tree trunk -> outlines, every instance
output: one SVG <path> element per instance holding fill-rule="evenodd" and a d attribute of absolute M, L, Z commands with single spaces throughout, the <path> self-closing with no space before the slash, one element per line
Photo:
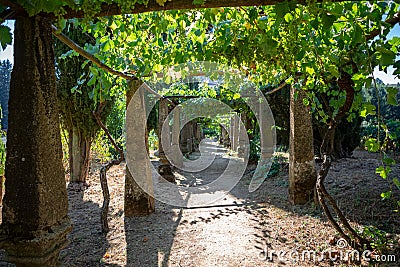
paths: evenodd
<path fill-rule="evenodd" d="M 88 175 L 90 166 L 90 152 L 92 141 L 92 139 L 84 136 L 77 127 L 74 127 L 70 136 L 71 136 L 69 146 L 70 154 L 70 182 L 84 183 Z"/>
<path fill-rule="evenodd" d="M 304 204 L 311 200 L 312 198 L 317 176 L 316 174 L 314 156 L 313 142 L 312 119 L 309 107 L 304 106 L 303 101 L 307 94 L 302 90 L 295 90 L 292 86 L 290 94 L 290 144 L 289 167 L 289 196 L 291 204 Z M 295 98 L 296 91 L 298 94 L 297 101 Z"/>
<path fill-rule="evenodd" d="M 68 203 L 64 172 L 62 162 L 62 152 L 59 122 L 59 112 L 57 100 L 53 44 L 50 21 L 39 16 L 26 18 L 19 16 L 16 20 L 14 34 L 14 56 L 15 60 L 10 87 L 9 114 L 9 125 L 7 143 L 5 194 L 2 213 L 3 221 L 1 227 L 0 248 L 5 249 L 7 253 L 5 260 L 14 263 L 18 266 L 38 267 L 43 266 L 58 266 L 59 251 L 67 244 L 66 236 L 71 229 L 68 213 Z"/>

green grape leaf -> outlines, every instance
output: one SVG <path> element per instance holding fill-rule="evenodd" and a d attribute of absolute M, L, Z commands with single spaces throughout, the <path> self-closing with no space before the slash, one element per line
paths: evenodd
<path fill-rule="evenodd" d="M 7 45 L 11 45 L 12 41 L 11 29 L 7 26 L 3 25 L 0 25 L 0 44 L 3 50 L 5 50 L 7 46 Z"/>
<path fill-rule="evenodd" d="M 397 97 L 397 93 L 398 95 L 399 91 L 397 88 L 391 87 L 389 87 L 385 90 L 387 90 L 387 103 L 394 106 L 398 106 Z"/>
<path fill-rule="evenodd" d="M 334 77 L 339 78 L 340 76 L 340 74 L 336 65 L 330 65 L 327 67 L 329 71 Z"/>
<path fill-rule="evenodd" d="M 387 179 L 389 173 L 391 172 L 391 168 L 389 167 L 380 166 L 376 169 L 376 173 L 380 175 L 383 179 Z"/>
<path fill-rule="evenodd" d="M 395 165 L 396 163 L 396 161 L 394 159 L 387 157 L 383 158 L 382 160 L 385 165 Z"/>
<path fill-rule="evenodd" d="M 400 182 L 398 178 L 393 178 L 393 182 L 400 191 Z"/>
<path fill-rule="evenodd" d="M 352 40 L 352 44 L 355 45 L 359 44 L 364 42 L 364 33 L 362 28 L 357 24 L 355 24 L 355 27 L 353 33 Z"/>
<path fill-rule="evenodd" d="M 240 99 L 241 95 L 238 93 L 234 93 L 233 98 L 234 100 L 239 99 Z"/>
<path fill-rule="evenodd" d="M 277 19 L 280 18 L 280 19 L 284 17 L 287 12 L 288 14 L 289 10 L 290 12 L 289 7 L 287 2 L 282 2 L 275 5 L 275 10 L 277 18 Z"/>
<path fill-rule="evenodd" d="M 337 18 L 333 15 L 323 14 L 322 17 L 322 25 L 323 23 L 322 29 L 326 31 L 327 30 L 329 30 L 332 26 L 334 22 L 336 19 Z"/>
<path fill-rule="evenodd" d="M 386 192 L 381 193 L 381 195 L 380 195 L 383 201 L 384 200 L 390 199 L 390 198 L 392 194 L 392 191 L 390 191 Z"/>
<path fill-rule="evenodd" d="M 396 48 L 398 48 L 400 45 L 400 37 L 393 37 L 392 39 L 388 41 L 389 44 Z"/>
<path fill-rule="evenodd" d="M 369 115 L 375 115 L 376 113 L 376 109 L 375 105 L 369 103 L 365 103 L 367 104 L 364 104 L 360 112 L 360 116 L 365 118 L 366 117 Z"/>
<path fill-rule="evenodd" d="M 314 68 L 310 67 L 306 67 L 306 71 L 309 75 L 313 75 L 315 72 Z"/>
<path fill-rule="evenodd" d="M 366 140 L 365 145 L 369 152 L 376 152 L 378 151 L 380 146 L 379 145 L 379 144 L 375 138 L 368 138 L 370 139 Z"/>
<path fill-rule="evenodd" d="M 293 20 L 293 15 L 290 13 L 288 13 L 284 15 L 284 18 L 287 23 L 288 23 Z"/>

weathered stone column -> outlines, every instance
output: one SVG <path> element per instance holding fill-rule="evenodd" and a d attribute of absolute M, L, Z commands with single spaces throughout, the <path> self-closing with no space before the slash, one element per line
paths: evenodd
<path fill-rule="evenodd" d="M 172 157 L 172 161 L 177 168 L 182 168 L 183 166 L 183 160 L 182 155 L 180 151 L 179 139 L 180 135 L 180 118 L 181 108 L 180 106 L 176 106 L 173 111 L 173 121 L 172 132 L 171 145 Z"/>
<path fill-rule="evenodd" d="M 233 115 L 233 123 L 231 123 L 232 127 L 232 145 L 231 149 L 236 153 L 239 145 L 239 117 L 236 113 L 234 117 Z"/>
<path fill-rule="evenodd" d="M 195 151 L 195 129 L 196 125 L 195 121 L 191 120 L 193 121 L 188 122 L 189 130 L 188 148 L 188 151 L 191 153 Z"/>
<path fill-rule="evenodd" d="M 230 145 L 230 138 L 229 134 L 231 131 L 230 123 L 227 123 L 225 128 L 223 127 L 221 128 L 225 129 L 222 131 L 225 131 L 225 135 L 223 141 L 223 145 L 227 147 L 231 146 Z"/>
<path fill-rule="evenodd" d="M 133 178 L 136 177 L 145 183 L 149 191 L 152 192 L 153 190 L 152 178 L 150 164 L 147 159 L 146 138 L 145 139 L 146 129 L 146 115 L 143 97 L 143 93 L 140 91 L 140 97 L 133 97 L 143 82 L 136 80 L 128 82 L 127 100 L 126 105 L 127 109 L 126 118 L 127 137 L 126 142 L 135 147 L 134 155 L 126 155 L 132 160 L 134 160 L 137 167 L 130 170 L 127 163 L 126 169 L 125 182 L 124 207 L 124 211 L 125 217 L 141 216 L 151 214 L 155 209 L 155 205 L 154 198 L 145 192 Z"/>
<path fill-rule="evenodd" d="M 159 156 L 161 165 L 159 165 L 158 170 L 159 174 L 165 179 L 170 182 L 175 182 L 175 178 L 172 172 L 172 169 L 170 163 L 165 155 L 165 151 L 167 154 L 170 146 L 170 128 L 168 122 L 166 121 L 168 117 L 169 112 L 168 105 L 168 99 L 159 99 L 159 107 L 158 124 L 159 130 L 158 135 L 159 139 L 158 146 Z M 167 124 L 163 127 L 164 122 Z M 166 145 L 168 147 L 162 147 Z"/>
<path fill-rule="evenodd" d="M 265 163 L 266 163 L 271 159 L 272 159 L 275 147 L 275 132 L 273 132 L 271 128 L 273 124 L 271 121 L 274 118 L 271 118 L 272 114 L 269 114 L 267 107 L 266 109 L 266 104 L 263 99 L 262 101 L 257 100 L 259 103 L 259 116 L 260 122 L 259 120 L 260 134 L 260 143 L 261 151 L 260 160 Z M 271 137 L 272 134 L 272 139 Z"/>
<path fill-rule="evenodd" d="M 238 155 L 239 157 L 243 157 L 245 156 L 248 149 L 249 149 L 248 145 L 248 140 L 247 131 L 243 120 L 243 123 L 240 123 L 240 120 L 245 117 L 241 114 L 239 119 L 238 122 Z"/>
<path fill-rule="evenodd" d="M 62 163 L 62 151 L 59 124 L 59 114 L 56 89 L 56 81 L 51 22 L 38 16 L 27 18 L 19 16 L 16 20 L 14 34 L 14 65 L 10 84 L 9 117 L 7 144 L 5 195 L 3 204 L 0 243 L 0 247 L 7 252 L 6 261 L 11 262 L 20 267 L 58 266 L 59 251 L 67 244 L 66 236 L 71 229 L 71 225 L 68 216 L 68 203 L 64 171 Z"/>
<path fill-rule="evenodd" d="M 233 145 L 234 137 L 234 130 L 233 130 L 235 125 L 234 124 L 234 119 L 233 115 L 230 119 L 229 135 L 230 137 L 230 149 L 233 150 L 234 144 Z"/>
<path fill-rule="evenodd" d="M 221 123 L 220 125 L 220 138 L 219 143 L 223 145 L 225 144 L 226 136 L 227 136 L 227 132 L 225 128 Z"/>
<path fill-rule="evenodd" d="M 200 144 L 200 142 L 202 139 L 202 128 L 200 124 L 196 123 L 196 139 Z"/>
<path fill-rule="evenodd" d="M 297 90 L 298 95 L 297 100 L 294 99 L 295 89 L 291 86 L 290 97 L 290 145 L 289 168 L 289 196 L 291 204 L 304 204 L 312 198 L 313 191 L 316 181 L 316 175 L 313 144 L 312 119 L 309 107 L 305 106 L 303 103 L 303 98 L 307 97 L 305 91 L 301 90 Z"/>
<path fill-rule="evenodd" d="M 194 138 L 193 129 L 193 122 L 191 121 L 182 120 L 187 123 L 183 126 L 183 127 L 181 131 L 181 149 L 183 153 L 189 153 L 193 152 L 193 136 Z"/>
<path fill-rule="evenodd" d="M 189 132 L 188 124 L 185 124 L 182 128 L 180 134 L 180 148 L 183 154 L 185 154 L 189 152 L 188 150 L 188 146 Z M 183 112 L 182 117 L 182 122 L 185 123 L 186 121 L 186 116 Z"/>

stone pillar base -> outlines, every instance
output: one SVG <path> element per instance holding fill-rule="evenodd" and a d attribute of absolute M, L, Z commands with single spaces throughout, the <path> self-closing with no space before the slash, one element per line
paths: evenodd
<path fill-rule="evenodd" d="M 32 267 L 59 266 L 59 253 L 69 242 L 65 236 L 72 230 L 72 227 L 69 219 L 65 219 L 61 224 L 51 227 L 46 231 L 42 230 L 34 232 L 31 239 L 26 239 L 15 237 L 15 238 L 5 235 L 1 237 L 0 246 L 1 248 L 7 250 L 4 261 L 13 263 L 19 267 Z"/>
<path fill-rule="evenodd" d="M 143 216 L 147 216 L 155 211 L 155 201 L 153 197 L 149 195 L 145 192 L 143 190 L 137 183 L 134 179 L 128 167 L 126 169 L 125 181 L 124 202 L 124 211 L 125 217 Z"/>
<path fill-rule="evenodd" d="M 163 164 L 158 167 L 158 171 L 161 176 L 166 180 L 169 182 L 174 183 L 175 183 L 175 177 L 172 171 L 172 169 L 170 165 L 168 164 Z"/>

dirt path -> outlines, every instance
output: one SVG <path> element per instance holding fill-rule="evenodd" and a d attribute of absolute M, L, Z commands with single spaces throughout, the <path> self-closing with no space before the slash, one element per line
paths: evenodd
<path fill-rule="evenodd" d="M 111 195 L 110 218 L 110 232 L 105 236 L 101 233 L 99 221 L 101 201 L 101 191 L 97 172 L 90 176 L 87 187 L 76 185 L 69 185 L 70 216 L 74 224 L 74 229 L 70 236 L 71 244 L 61 253 L 64 266 L 192 266 L 233 266 L 339 266 L 347 261 L 325 259 L 321 261 L 313 259 L 301 258 L 301 252 L 315 250 L 318 257 L 325 249 L 336 248 L 337 235 L 319 210 L 312 205 L 300 207 L 291 207 L 287 202 L 287 172 L 266 180 L 260 189 L 250 194 L 247 189 L 252 173 L 250 169 L 234 189 L 222 199 L 208 207 L 192 208 L 178 208 L 157 202 L 155 213 L 147 217 L 123 218 L 123 207 L 124 165 L 111 169 L 109 180 Z M 383 185 L 376 177 L 373 171 L 377 162 L 375 158 L 364 158 L 366 153 L 360 153 L 357 159 L 347 159 L 334 163 L 331 175 L 327 180 L 329 188 L 340 198 L 339 202 L 352 220 L 351 224 L 357 227 L 361 224 L 373 224 L 385 228 L 395 239 L 399 234 L 399 216 L 388 212 L 384 213 L 382 209 L 387 208 L 379 198 L 379 191 Z M 211 144 L 210 150 L 216 157 L 213 164 L 204 171 L 196 174 L 183 172 L 177 174 L 178 181 L 183 186 L 207 184 L 215 179 L 233 158 L 226 155 L 226 150 Z M 385 218 L 371 217 L 371 211 L 365 212 L 365 204 L 372 209 L 376 208 Z M 398 266 L 400 255 L 396 255 L 398 261 L 387 266 Z M 300 255 L 296 259 L 296 254 L 288 255 L 296 250 Z M 399 175 L 400 171 L 396 165 L 394 173 Z M 359 186 L 368 182 L 368 189 Z M 284 256 L 278 257 L 280 251 L 286 252 Z M 364 211 L 359 211 L 359 206 L 364 206 Z M 375 193 L 371 188 L 378 188 Z M 342 197 L 347 191 L 347 198 Z"/>

